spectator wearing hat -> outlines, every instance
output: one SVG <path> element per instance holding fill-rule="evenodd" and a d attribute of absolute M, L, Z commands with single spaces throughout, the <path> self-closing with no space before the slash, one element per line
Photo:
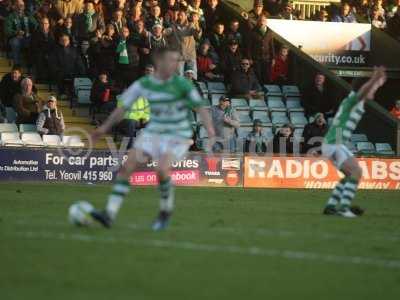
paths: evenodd
<path fill-rule="evenodd" d="M 274 136 L 273 141 L 273 152 L 280 155 L 293 154 L 296 149 L 295 150 L 294 128 L 292 124 L 285 124 L 279 129 L 277 131 Z"/>
<path fill-rule="evenodd" d="M 39 115 L 36 124 L 37 130 L 40 134 L 53 135 L 58 135 L 62 137 L 65 129 L 65 125 L 62 113 L 57 107 L 57 100 L 55 96 L 50 96 L 44 109 Z"/>
<path fill-rule="evenodd" d="M 230 92 L 230 96 L 252 98 L 257 98 L 261 89 L 261 88 L 256 76 L 251 68 L 250 64 L 250 60 L 244 57 L 241 61 L 240 68 L 233 73 L 231 77 Z"/>
<path fill-rule="evenodd" d="M 231 152 L 236 152 L 236 142 L 235 129 L 240 127 L 239 119 L 235 109 L 231 107 L 231 102 L 230 98 L 221 95 L 218 105 L 211 106 L 211 115 L 213 124 L 215 131 L 216 137 L 222 141 L 222 143 L 220 142 L 214 147 L 218 148 L 215 150 L 227 150 Z"/>
<path fill-rule="evenodd" d="M 302 153 L 316 155 L 321 153 L 320 149 L 323 138 L 327 132 L 328 128 L 326 120 L 323 113 L 319 112 L 315 114 L 313 122 L 307 124 L 304 128 L 302 138 L 303 136 L 303 142 Z"/>
<path fill-rule="evenodd" d="M 267 139 L 264 135 L 262 131 L 262 123 L 259 119 L 255 119 L 253 123 L 253 127 L 251 132 L 247 135 L 245 145 L 245 152 L 258 153 L 265 153 L 267 149 Z"/>
<path fill-rule="evenodd" d="M 198 80 L 203 81 L 211 81 L 220 78 L 220 77 L 216 72 L 217 67 L 213 60 L 212 59 L 209 53 L 210 48 L 210 44 L 208 41 L 204 41 L 201 45 L 198 51 L 197 56 L 197 64 L 198 76 Z"/>
<path fill-rule="evenodd" d="M 287 46 L 283 45 L 282 45 L 278 54 L 272 61 L 271 69 L 270 73 L 272 83 L 280 85 L 284 85 L 289 83 L 289 50 Z"/>
<path fill-rule="evenodd" d="M 167 41 L 163 33 L 163 27 L 161 24 L 157 23 L 155 24 L 154 24 L 152 28 L 151 33 L 149 33 L 145 44 L 145 49 L 146 47 L 149 51 L 150 56 L 152 52 L 157 49 L 164 48 L 167 46 Z"/>
<path fill-rule="evenodd" d="M 390 112 L 395 118 L 400 119 L 400 100 L 397 100 L 395 105 Z"/>
<path fill-rule="evenodd" d="M 32 79 L 26 78 L 21 81 L 21 91 L 14 96 L 14 101 L 15 111 L 17 112 L 17 116 L 16 123 L 19 124 L 35 124 L 38 116 L 42 108 L 42 99 L 36 95 L 33 88 L 33 84 Z"/>
<path fill-rule="evenodd" d="M 242 54 L 239 47 L 239 43 L 236 39 L 228 40 L 228 44 L 226 48 L 225 48 L 221 58 L 221 68 L 224 75 L 225 81 L 226 83 L 230 83 L 232 74 L 237 71 L 240 70 L 240 66 L 242 58 Z"/>

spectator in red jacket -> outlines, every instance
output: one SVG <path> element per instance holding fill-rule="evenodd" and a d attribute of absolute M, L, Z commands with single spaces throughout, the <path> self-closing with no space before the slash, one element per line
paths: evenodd
<path fill-rule="evenodd" d="M 210 46 L 210 44 L 206 39 L 201 45 L 198 52 L 197 57 L 197 61 L 198 79 L 201 81 L 207 81 L 212 80 L 217 78 L 219 76 L 215 73 L 217 65 L 215 64 L 209 54 Z"/>
<path fill-rule="evenodd" d="M 289 83 L 288 82 L 289 61 L 288 58 L 289 50 L 287 46 L 283 45 L 280 50 L 279 53 L 272 61 L 270 76 L 271 76 L 271 82 L 277 84 L 281 85 Z"/>
<path fill-rule="evenodd" d="M 398 100 L 397 99 L 396 104 L 392 109 L 390 112 L 395 118 L 400 119 L 400 100 Z"/>

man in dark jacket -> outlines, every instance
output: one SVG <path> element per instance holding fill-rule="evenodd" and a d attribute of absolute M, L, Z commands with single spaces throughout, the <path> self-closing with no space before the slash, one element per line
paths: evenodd
<path fill-rule="evenodd" d="M 21 90 L 21 82 L 23 78 L 22 74 L 21 69 L 19 66 L 15 65 L 11 71 L 11 72 L 5 75 L 2 79 L 0 83 L 0 97 L 2 104 L 6 107 L 12 107 L 14 106 L 13 102 L 14 96 L 20 92 Z"/>
<path fill-rule="evenodd" d="M 70 45 L 70 39 L 68 35 L 64 34 L 59 38 L 59 43 L 50 57 L 50 66 L 53 75 L 57 83 L 58 87 L 60 93 L 65 93 L 65 80 L 71 80 L 79 75 L 81 75 L 85 72 L 83 63 L 81 57 L 76 49 Z"/>
<path fill-rule="evenodd" d="M 309 88 L 304 91 L 304 96 L 302 97 L 303 105 L 307 117 L 314 116 L 316 113 L 321 112 L 325 115 L 326 118 L 334 115 L 334 100 L 331 93 L 326 86 L 325 81 L 325 76 L 322 74 L 316 74 L 313 84 Z"/>
<path fill-rule="evenodd" d="M 304 127 L 303 136 L 303 142 L 302 153 L 306 153 L 315 155 L 316 154 L 320 154 L 321 152 L 320 148 L 322 140 L 326 133 L 328 128 L 326 121 L 322 113 L 317 113 L 314 117 L 314 121 L 308 124 Z"/>
<path fill-rule="evenodd" d="M 260 86 L 256 76 L 253 71 L 250 67 L 250 63 L 249 59 L 244 58 L 241 62 L 241 66 L 239 70 L 237 70 L 232 74 L 231 81 L 230 96 L 240 96 L 250 98 L 256 98 L 260 90 Z"/>
<path fill-rule="evenodd" d="M 54 37 L 50 29 L 50 23 L 48 18 L 43 18 L 40 25 L 39 29 L 35 31 L 32 37 L 31 47 L 33 54 L 33 65 L 35 66 L 36 76 L 36 81 L 45 80 L 49 79 L 49 72 L 48 74 L 49 66 L 49 58 L 50 54 L 56 45 Z"/>
<path fill-rule="evenodd" d="M 248 50 L 249 57 L 253 60 L 253 64 L 255 72 L 261 84 L 266 84 L 269 80 L 269 71 L 271 68 L 271 64 L 272 60 L 275 55 L 273 38 L 272 33 L 268 28 L 267 25 L 268 20 L 266 15 L 262 15 L 258 20 L 257 24 L 251 32 L 249 41 L 247 45 L 252 45 Z"/>
<path fill-rule="evenodd" d="M 228 46 L 223 53 L 221 61 L 221 68 L 223 72 L 226 83 L 229 83 L 231 79 L 232 74 L 236 71 L 240 69 L 240 65 L 242 58 L 241 52 L 240 52 L 239 48 L 239 44 L 237 40 L 233 39 L 229 41 L 228 42 Z"/>

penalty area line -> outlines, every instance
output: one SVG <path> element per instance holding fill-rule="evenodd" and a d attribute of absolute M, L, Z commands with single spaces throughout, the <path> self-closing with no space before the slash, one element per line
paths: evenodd
<path fill-rule="evenodd" d="M 38 239 L 71 241 L 94 242 L 116 244 L 126 244 L 134 246 L 141 246 L 155 248 L 162 248 L 182 250 L 187 250 L 201 252 L 209 252 L 231 254 L 237 254 L 251 256 L 270 257 L 304 261 L 313 261 L 321 263 L 326 263 L 347 264 L 369 266 L 380 267 L 390 269 L 400 269 L 400 260 L 394 260 L 379 258 L 352 256 L 346 256 L 331 254 L 290 250 L 281 250 L 269 248 L 265 248 L 256 246 L 246 247 L 235 245 L 224 245 L 199 243 L 188 241 L 170 241 L 155 239 L 136 239 L 108 237 L 100 237 L 84 234 L 71 234 L 44 232 L 39 232 L 26 231 L 22 232 L 18 232 L 14 235 L 9 235 L 33 240 Z"/>

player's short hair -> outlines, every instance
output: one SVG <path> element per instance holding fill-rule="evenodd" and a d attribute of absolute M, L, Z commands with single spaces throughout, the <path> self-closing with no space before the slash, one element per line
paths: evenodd
<path fill-rule="evenodd" d="M 152 56 L 152 62 L 154 63 L 157 58 L 163 57 L 166 53 L 171 52 L 175 52 L 179 53 L 179 49 L 175 47 L 162 47 L 155 49 L 152 53 L 151 58 Z"/>

